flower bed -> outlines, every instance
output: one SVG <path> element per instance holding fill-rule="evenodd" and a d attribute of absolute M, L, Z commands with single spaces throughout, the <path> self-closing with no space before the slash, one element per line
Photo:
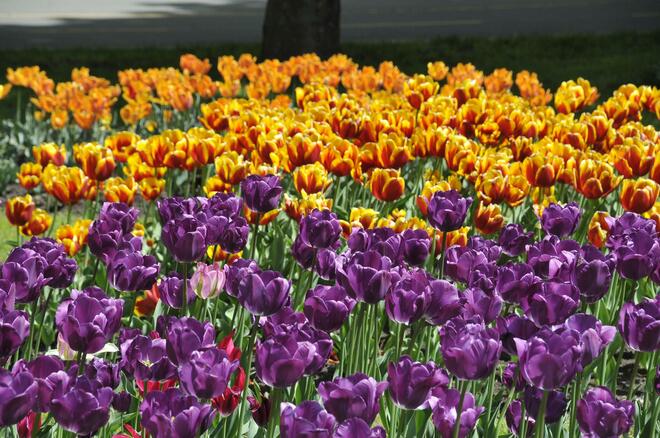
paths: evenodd
<path fill-rule="evenodd" d="M 77 68 L 70 82 L 56 84 L 37 67 L 9 70 L 3 96 L 13 87 L 30 87 L 35 96 L 19 118 L 45 136 L 16 175 L 23 194 L 5 200 L 6 219 L 16 228 L 16 239 L 0 271 L 0 424 L 21 436 L 57 436 L 67 430 L 79 435 L 181 437 L 208 436 L 441 437 L 494 436 L 657 436 L 660 381 L 660 237 L 660 132 L 642 121 L 660 118 L 660 89 L 625 84 L 600 104 L 598 91 L 585 79 L 565 82 L 552 94 L 533 73 L 498 69 L 487 76 L 470 64 L 428 63 L 428 75 L 406 76 L 391 63 L 362 68 L 340 54 L 323 61 L 312 55 L 258 63 L 251 55 L 218 58 L 219 82 L 210 77 L 211 62 L 184 54 L 179 69 L 123 70 L 117 85 Z"/>

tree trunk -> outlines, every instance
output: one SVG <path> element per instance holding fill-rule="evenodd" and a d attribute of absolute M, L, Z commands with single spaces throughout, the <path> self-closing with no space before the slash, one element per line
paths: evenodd
<path fill-rule="evenodd" d="M 340 0 L 268 0 L 263 27 L 262 48 L 264 58 L 286 59 L 292 56 L 313 52 L 324 58 L 336 53 L 339 49 L 340 31 Z"/>

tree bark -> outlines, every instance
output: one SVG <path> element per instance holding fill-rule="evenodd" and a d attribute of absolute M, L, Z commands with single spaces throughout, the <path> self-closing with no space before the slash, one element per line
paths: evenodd
<path fill-rule="evenodd" d="M 264 58 L 286 59 L 292 56 L 308 53 L 315 53 L 324 58 L 336 53 L 339 49 L 340 33 L 340 0 L 268 0 L 263 27 L 262 50 Z"/>

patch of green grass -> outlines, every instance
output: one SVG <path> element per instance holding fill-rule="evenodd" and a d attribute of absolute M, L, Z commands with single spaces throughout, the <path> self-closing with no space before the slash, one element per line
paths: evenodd
<path fill-rule="evenodd" d="M 4 261 L 10 250 L 15 246 L 16 238 L 16 227 L 10 224 L 4 214 L 4 208 L 0 217 L 0 260 Z"/>

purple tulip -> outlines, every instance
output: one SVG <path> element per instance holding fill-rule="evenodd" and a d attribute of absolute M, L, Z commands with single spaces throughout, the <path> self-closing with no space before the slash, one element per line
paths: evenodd
<path fill-rule="evenodd" d="M 68 257 L 63 246 L 52 239 L 33 237 L 29 242 L 24 243 L 23 248 L 30 249 L 36 252 L 42 256 L 46 263 L 43 275 L 47 281 L 46 285 L 53 288 L 65 288 L 71 285 L 78 267 L 77 262 L 73 259 Z"/>
<path fill-rule="evenodd" d="M 608 248 L 613 249 L 624 244 L 627 237 L 632 233 L 639 231 L 641 231 L 653 238 L 657 236 L 656 224 L 653 220 L 645 218 L 636 213 L 630 212 L 626 212 L 616 220 L 610 219 L 610 227 L 609 236 L 606 245 Z"/>
<path fill-rule="evenodd" d="M 218 348 L 212 348 L 204 351 L 196 351 L 192 353 L 190 359 L 179 368 L 179 378 L 183 389 L 189 394 L 194 395 L 201 399 L 210 399 L 222 395 L 228 386 L 233 373 L 239 368 L 239 360 L 230 360 L 225 351 Z"/>
<path fill-rule="evenodd" d="M 376 426 L 372 429 L 363 419 L 355 417 L 346 420 L 339 425 L 332 438 L 386 438 L 386 430 L 381 426 Z"/>
<path fill-rule="evenodd" d="M 551 234 L 562 238 L 571 235 L 576 229 L 579 223 L 582 214 L 580 208 L 574 201 L 564 206 L 556 203 L 552 203 L 545 208 L 540 219 L 542 228 L 547 234 Z"/>
<path fill-rule="evenodd" d="M 492 373 L 498 361 L 502 346 L 499 335 L 495 329 L 486 328 L 480 318 L 476 317 L 470 320 L 465 320 L 460 317 L 455 317 L 447 322 L 440 330 L 441 344 L 440 349 L 446 366 L 449 371 L 460 379 L 476 380 L 484 378 Z"/>
<path fill-rule="evenodd" d="M 4 264 L 1 265 L 0 274 L 1 278 L 14 287 L 15 293 L 15 301 L 19 303 L 28 303 L 37 299 L 42 289 L 49 281 L 44 275 L 47 265 L 47 263 L 43 256 L 33 250 L 20 247 L 16 247 L 10 252 Z"/>
<path fill-rule="evenodd" d="M 120 368 L 118 364 L 109 362 L 103 359 L 97 358 L 93 358 L 90 362 L 86 364 L 84 371 L 84 376 L 103 387 L 108 387 L 115 390 L 119 385 L 120 381 Z"/>
<path fill-rule="evenodd" d="M 139 211 L 124 203 L 119 202 L 117 203 L 104 202 L 100 210 L 98 217 L 99 220 L 114 223 L 118 229 L 119 229 L 124 233 L 129 233 L 133 230 L 139 215 Z"/>
<path fill-rule="evenodd" d="M 495 320 L 501 311 L 503 303 L 502 298 L 496 293 L 488 294 L 479 288 L 471 287 L 464 291 L 463 296 L 464 300 L 464 305 L 462 315 L 463 319 L 469 319 L 474 316 L 478 316 L 487 324 Z"/>
<path fill-rule="evenodd" d="M 234 218 L 241 215 L 243 210 L 243 202 L 241 198 L 232 193 L 218 192 L 210 198 L 205 206 L 206 211 L 208 215 L 223 216 L 230 218 Z"/>
<path fill-rule="evenodd" d="M 255 356 L 255 368 L 257 377 L 269 386 L 281 388 L 290 387 L 303 377 L 307 368 L 314 361 L 316 349 L 311 342 L 298 342 L 294 337 L 284 333 L 270 337 L 264 341 L 257 344 Z"/>
<path fill-rule="evenodd" d="M 39 412 L 49 412 L 51 400 L 59 397 L 68 391 L 69 387 L 74 383 L 77 371 L 77 367 L 72 365 L 67 372 L 63 361 L 56 356 L 52 356 L 42 355 L 29 362 L 21 360 L 16 363 L 12 370 L 12 374 L 17 374 L 21 372 L 28 372 L 34 379 L 37 384 L 36 402 L 33 410 Z"/>
<path fill-rule="evenodd" d="M 408 356 L 403 356 L 395 363 L 391 362 L 388 366 L 388 389 L 393 400 L 396 404 L 404 409 L 425 409 L 429 407 L 428 402 L 431 390 L 437 386 L 441 385 L 446 386 L 449 382 L 449 378 L 446 372 L 431 362 L 424 364 L 419 362 L 415 362 Z"/>
<path fill-rule="evenodd" d="M 576 331 L 568 330 L 556 332 L 544 328 L 526 341 L 515 338 L 521 374 L 530 385 L 545 390 L 550 390 L 561 387 L 570 382 L 577 372 L 581 371 L 580 361 L 582 352 L 581 352 L 579 335 Z"/>
<path fill-rule="evenodd" d="M 123 392 L 113 394 L 112 408 L 119 412 L 126 413 L 130 410 L 132 399 L 131 395 L 126 391 L 121 391 Z"/>
<path fill-rule="evenodd" d="M 0 310 L 0 365 L 3 365 L 20 347 L 29 336 L 30 330 L 29 316 L 26 312 L 14 310 L 10 311 L 6 311 Z"/>
<path fill-rule="evenodd" d="M 510 355 L 517 355 L 516 343 L 513 341 L 517 338 L 525 341 L 527 340 L 539 331 L 539 327 L 531 320 L 523 316 L 519 316 L 515 314 L 511 314 L 505 317 L 498 317 L 496 321 L 496 327 L 503 345 L 503 350 Z"/>
<path fill-rule="evenodd" d="M 632 280 L 639 280 L 653 273 L 660 260 L 660 239 L 657 238 L 655 232 L 652 234 L 648 233 L 644 230 L 632 230 L 629 234 L 622 238 L 618 245 L 613 250 L 616 260 L 616 268 L 618 273 L 624 278 Z"/>
<path fill-rule="evenodd" d="M 144 255 L 139 252 L 135 252 L 117 251 L 108 264 L 108 280 L 112 287 L 119 291 L 138 291 L 147 290 L 151 288 L 155 282 L 159 272 L 160 266 L 155 257 L 150 255 Z"/>
<path fill-rule="evenodd" d="M 207 246 L 207 229 L 205 225 L 198 217 L 187 215 L 170 220 L 164 224 L 161 233 L 161 240 L 168 250 L 178 262 L 195 262 L 206 254 Z"/>
<path fill-rule="evenodd" d="M 519 400 L 514 400 L 509 406 L 505 414 L 505 418 L 509 431 L 516 436 L 521 436 L 522 428 L 523 403 Z M 534 435 L 535 417 L 530 416 L 529 412 L 525 410 L 526 431 L 526 437 L 530 437 Z"/>
<path fill-rule="evenodd" d="M 391 269 L 392 265 L 391 260 L 375 251 L 368 251 L 354 254 L 349 259 L 337 264 L 337 280 L 346 290 L 349 295 L 357 300 L 371 304 L 377 303 L 383 299 L 395 281 L 396 275 Z"/>
<path fill-rule="evenodd" d="M 169 221 L 183 216 L 190 215 L 196 216 L 204 212 L 207 208 L 209 201 L 207 198 L 199 197 L 181 198 L 183 197 L 173 197 L 160 200 L 157 204 L 157 207 L 161 223 L 165 223 Z"/>
<path fill-rule="evenodd" d="M 530 297 L 541 281 L 534 273 L 532 269 L 528 264 L 522 263 L 510 263 L 499 267 L 497 273 L 495 290 L 506 302 L 510 303 L 519 304 Z"/>
<path fill-rule="evenodd" d="M 432 420 L 436 428 L 439 432 L 442 438 L 452 438 L 456 422 L 458 407 L 460 400 L 460 395 L 459 391 L 452 389 L 438 386 L 432 392 L 430 403 L 432 411 Z M 468 436 L 474 428 L 479 417 L 484 411 L 484 407 L 480 406 L 476 406 L 476 402 L 474 397 L 470 392 L 466 392 L 464 398 L 460 416 L 459 437 L 464 438 Z"/>
<path fill-rule="evenodd" d="M 426 310 L 429 291 L 430 287 L 428 277 L 425 271 L 417 269 L 418 270 L 406 271 L 396 285 L 386 294 L 385 301 L 385 309 L 387 314 L 390 319 L 401 324 L 409 325 L 421 319 Z"/>
<path fill-rule="evenodd" d="M 293 243 L 291 247 L 291 253 L 295 261 L 303 268 L 307 270 L 313 267 L 315 260 L 315 254 L 317 251 L 311 245 L 307 244 L 303 241 L 302 236 L 298 234 Z"/>
<path fill-rule="evenodd" d="M 240 258 L 229 264 L 224 266 L 226 280 L 225 287 L 227 294 L 233 297 L 237 297 L 239 292 L 239 285 L 241 281 L 247 274 L 261 272 L 261 270 L 257 263 L 253 260 Z"/>
<path fill-rule="evenodd" d="M 581 363 L 582 367 L 585 367 L 595 360 L 602 352 L 613 340 L 616 334 L 616 328 L 612 326 L 603 325 L 597 318 L 591 315 L 580 313 L 582 314 L 576 314 L 568 318 L 564 325 L 568 328 L 577 331 L 580 335 L 580 341 L 582 354 Z"/>
<path fill-rule="evenodd" d="M 578 400 L 577 405 L 577 421 L 584 437 L 593 438 L 613 438 L 626 434 L 631 428 L 633 424 L 635 411 L 634 404 L 630 401 L 624 400 L 618 401 L 609 389 L 605 387 L 595 387 L 588 390 L 582 399 Z"/>
<path fill-rule="evenodd" d="M 294 312 L 291 308 L 287 307 L 276 314 L 266 319 L 263 329 L 265 337 L 273 337 L 281 340 L 288 338 L 294 339 L 300 346 L 309 349 L 310 356 L 304 370 L 304 375 L 311 375 L 320 371 L 326 363 L 332 351 L 333 344 L 331 338 L 326 332 L 316 329 L 310 324 L 302 313 Z"/>
<path fill-rule="evenodd" d="M 329 332 L 339 330 L 355 306 L 356 301 L 348 296 L 344 288 L 338 285 L 332 286 L 319 285 L 308 291 L 306 297 L 304 304 L 304 314 L 313 326 L 317 329 Z"/>
<path fill-rule="evenodd" d="M 325 408 L 329 412 L 334 415 L 338 422 L 342 422 L 347 419 L 356 417 L 364 420 L 367 424 L 371 424 L 375 419 L 380 409 L 379 400 L 381 396 L 388 386 L 387 382 L 378 382 L 374 379 L 362 373 L 358 373 L 345 378 L 340 377 L 333 380 L 320 383 L 318 387 L 318 392 Z"/>
<path fill-rule="evenodd" d="M 283 191 L 279 177 L 275 175 L 250 175 L 241 182 L 241 191 L 243 199 L 248 208 L 253 211 L 259 213 L 266 213 L 277 208 Z"/>
<path fill-rule="evenodd" d="M 0 367 L 0 427 L 6 427 L 16 424 L 30 412 L 35 404 L 38 390 L 37 384 L 31 374 L 27 372 L 10 373 Z"/>
<path fill-rule="evenodd" d="M 581 249 L 580 245 L 576 241 L 570 240 L 560 240 L 557 236 L 551 235 L 547 235 L 544 239 L 534 244 L 528 246 L 527 255 L 527 262 L 532 268 L 536 275 L 544 279 L 564 281 L 570 281 L 571 275 L 577 260 L 580 255 Z"/>
<path fill-rule="evenodd" d="M 271 315 L 277 312 L 286 304 L 289 297 L 289 291 L 292 284 L 279 273 L 275 271 L 261 271 L 257 272 L 246 273 L 240 281 L 238 285 L 238 293 L 237 298 L 241 305 L 254 315 Z"/>
<path fill-rule="evenodd" d="M 559 391 L 548 391 L 548 398 L 545 413 L 545 423 L 550 424 L 555 423 L 560 420 L 566 411 L 568 404 L 568 400 L 565 394 Z M 537 418 L 543 395 L 544 390 L 528 386 L 524 389 L 524 401 L 527 412 L 532 418 Z"/>
<path fill-rule="evenodd" d="M 428 219 L 430 224 L 435 228 L 443 232 L 455 231 L 461 227 L 466 218 L 468 210 L 472 203 L 472 198 L 463 198 L 460 193 L 454 190 L 440 191 L 434 193 L 428 205 Z"/>
<path fill-rule="evenodd" d="M 280 416 L 280 432 L 281 438 L 313 437 L 318 438 L 332 438 L 336 424 L 334 416 L 325 411 L 317 401 L 304 401 L 298 406 L 288 403 L 283 403 Z"/>
<path fill-rule="evenodd" d="M 315 260 L 313 267 L 314 272 L 321 278 L 325 280 L 334 281 L 336 277 L 336 264 L 337 254 L 333 250 L 327 249 L 322 249 L 317 252 Z"/>
<path fill-rule="evenodd" d="M 181 365 L 190 360 L 191 356 L 194 351 L 215 348 L 215 331 L 213 326 L 208 322 L 203 323 L 193 318 L 186 317 L 180 318 L 170 318 L 165 327 L 166 333 L 166 348 L 169 359 L 176 365 Z"/>
<path fill-rule="evenodd" d="M 314 210 L 300 219 L 300 234 L 301 238 L 304 243 L 317 249 L 326 249 L 334 246 L 338 240 L 341 233 L 341 228 L 336 214 L 327 209 L 323 210 L 314 209 Z"/>
<path fill-rule="evenodd" d="M 99 288 L 94 286 L 86 288 L 82 291 L 73 290 L 70 297 L 62 302 L 58 307 L 55 318 L 56 326 L 66 343 L 75 351 L 91 354 L 100 351 L 104 346 L 120 328 L 123 309 L 123 300 L 110 298 Z"/>
<path fill-rule="evenodd" d="M 577 261 L 572 275 L 571 282 L 579 289 L 581 299 L 588 303 L 595 303 L 607 293 L 611 283 L 614 260 L 611 255 L 606 256 L 597 248 L 592 245 L 588 244 L 583 246 L 581 251 L 582 255 Z"/>
<path fill-rule="evenodd" d="M 531 243 L 533 236 L 533 232 L 525 232 L 521 225 L 517 224 L 507 224 L 500 232 L 498 243 L 502 249 L 502 252 L 511 257 L 516 257 L 524 252 L 528 244 Z"/>
<path fill-rule="evenodd" d="M 167 356 L 166 345 L 166 340 L 159 338 L 154 339 L 141 335 L 135 337 L 121 344 L 121 357 L 120 365 L 123 371 L 130 376 L 138 380 L 147 381 L 163 381 L 175 377 L 177 373 L 177 369 Z"/>
<path fill-rule="evenodd" d="M 155 438 L 167 437 L 182 438 L 199 436 L 205 432 L 211 424 L 214 415 L 211 405 L 199 403 L 194 396 L 187 395 L 177 388 L 172 388 L 165 391 L 153 391 L 148 393 L 140 406 L 141 423 L 143 428 Z"/>
<path fill-rule="evenodd" d="M 477 267 L 490 264 L 487 254 L 478 250 L 467 247 L 462 247 L 457 244 L 447 249 L 445 261 L 445 269 L 444 273 L 453 280 L 464 283 L 468 283 L 470 279 L 471 274 Z"/>
<path fill-rule="evenodd" d="M 561 324 L 571 315 L 576 311 L 579 305 L 579 291 L 573 284 L 568 282 L 547 281 L 537 285 L 530 298 L 522 302 L 522 307 L 530 318 L 539 326 Z"/>
<path fill-rule="evenodd" d="M 427 232 L 422 229 L 406 229 L 401 234 L 403 241 L 403 255 L 405 262 L 412 266 L 420 266 L 424 264 L 429 254 L 431 241 Z"/>
<path fill-rule="evenodd" d="M 449 320 L 457 316 L 462 312 L 463 300 L 459 293 L 458 289 L 450 282 L 443 280 L 432 280 L 429 284 L 429 288 L 427 292 L 425 318 L 428 323 L 437 326 L 445 324 Z"/>
<path fill-rule="evenodd" d="M 158 289 L 162 302 L 169 307 L 177 309 L 183 308 L 184 280 L 183 275 L 173 270 L 168 276 L 163 278 L 158 285 Z M 190 279 L 186 289 L 187 304 L 192 303 L 196 297 L 195 292 L 190 284 Z"/>
<path fill-rule="evenodd" d="M 517 363 L 509 361 L 502 372 L 502 377 L 501 381 L 504 386 L 510 389 L 515 389 L 515 391 L 521 391 L 525 388 L 526 384 L 519 371 Z"/>
<path fill-rule="evenodd" d="M 623 305 L 619 314 L 619 321 L 617 327 L 627 345 L 635 351 L 639 351 L 652 352 L 660 349 L 660 295 L 656 295 L 655 299 L 647 299 L 636 305 L 632 302 L 628 302 Z"/>
<path fill-rule="evenodd" d="M 108 387 L 97 387 L 84 378 L 80 378 L 65 394 L 52 400 L 50 412 L 58 424 L 64 429 L 83 436 L 92 435 L 109 421 L 109 410 L 114 397 L 112 389 Z"/>

